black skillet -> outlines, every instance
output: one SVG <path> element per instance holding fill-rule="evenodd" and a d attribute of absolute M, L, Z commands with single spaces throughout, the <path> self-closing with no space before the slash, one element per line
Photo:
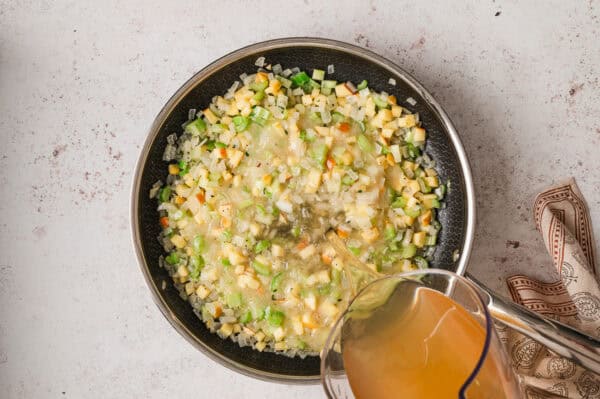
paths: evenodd
<path fill-rule="evenodd" d="M 181 133 L 181 126 L 188 118 L 188 110 L 206 107 L 214 95 L 222 95 L 242 73 L 255 73 L 257 57 L 265 57 L 267 63 L 280 64 L 285 68 L 297 67 L 309 71 L 315 68 L 326 69 L 328 65 L 335 65 L 334 80 L 341 81 L 352 81 L 356 83 L 366 79 L 374 90 L 387 92 L 396 96 L 401 105 L 419 114 L 423 125 L 428 133 L 426 151 L 435 161 L 442 180 L 452 182 L 445 201 L 446 207 L 440 213 L 441 230 L 436 251 L 431 266 L 464 274 L 472 243 L 475 214 L 473 187 L 469 165 L 457 132 L 443 109 L 417 81 L 393 63 L 367 50 L 341 42 L 312 38 L 287 38 L 258 43 L 238 50 L 219 59 L 197 73 L 174 94 L 155 119 L 141 152 L 135 173 L 132 194 L 131 210 L 133 240 L 139 262 L 148 285 L 159 308 L 175 329 L 197 348 L 221 364 L 244 374 L 265 380 L 292 383 L 317 383 L 319 376 L 319 357 L 290 358 L 272 353 L 262 353 L 246 347 L 242 348 L 230 340 L 224 340 L 211 333 L 193 312 L 191 306 L 180 297 L 166 271 L 159 267 L 158 258 L 164 251 L 156 239 L 160 232 L 156 200 L 150 199 L 148 193 L 157 180 L 165 181 L 167 168 L 162 156 L 168 134 Z M 406 101 L 407 97 L 416 100 L 415 106 Z M 396 81 L 395 87 L 389 83 L 390 77 Z"/>

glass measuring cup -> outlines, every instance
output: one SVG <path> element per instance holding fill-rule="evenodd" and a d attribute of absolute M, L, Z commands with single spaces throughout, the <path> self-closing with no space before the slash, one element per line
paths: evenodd
<path fill-rule="evenodd" d="M 511 367 L 494 327 L 486 303 L 475 285 L 465 278 L 444 270 L 421 270 L 377 279 L 361 290 L 332 329 L 321 356 L 321 376 L 324 389 L 329 398 L 383 399 L 400 397 L 425 398 L 429 397 L 470 399 L 483 398 L 518 398 L 520 391 L 519 382 Z"/>

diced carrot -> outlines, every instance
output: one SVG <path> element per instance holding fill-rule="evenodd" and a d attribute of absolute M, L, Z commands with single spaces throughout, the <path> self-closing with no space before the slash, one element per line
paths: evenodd
<path fill-rule="evenodd" d="M 296 245 L 296 249 L 298 250 L 301 250 L 307 247 L 308 245 L 308 241 L 304 240 L 300 242 Z"/>
<path fill-rule="evenodd" d="M 180 196 L 176 196 L 175 199 L 175 203 L 178 205 L 183 205 L 181 204 L 185 203 L 186 199 L 185 198 Z"/>
<path fill-rule="evenodd" d="M 159 220 L 161 226 L 165 228 L 169 226 L 169 221 L 168 217 L 161 217 Z"/>
<path fill-rule="evenodd" d="M 227 158 L 227 152 L 225 148 L 220 148 L 219 151 L 219 156 L 222 160 L 223 159 Z"/>
<path fill-rule="evenodd" d="M 336 164 L 335 160 L 331 157 L 328 157 L 326 163 L 326 165 L 328 170 L 332 170 L 333 168 Z"/>
<path fill-rule="evenodd" d="M 204 204 L 206 202 L 205 198 L 205 194 L 204 191 L 200 191 L 197 195 L 196 193 L 196 197 L 200 204 Z"/>
<path fill-rule="evenodd" d="M 397 100 L 395 96 L 394 95 L 390 95 L 389 97 L 388 95 L 388 102 L 393 105 L 397 104 Z"/>
<path fill-rule="evenodd" d="M 331 265 L 333 259 L 328 255 L 324 253 L 322 253 L 321 257 L 324 264 Z"/>
<path fill-rule="evenodd" d="M 337 233 L 340 238 L 348 238 L 349 236 L 349 232 L 343 229 L 339 228 L 337 228 Z"/>
<path fill-rule="evenodd" d="M 348 132 L 350 129 L 350 125 L 348 123 L 344 122 L 343 122 L 339 124 L 339 130 L 343 132 Z"/>

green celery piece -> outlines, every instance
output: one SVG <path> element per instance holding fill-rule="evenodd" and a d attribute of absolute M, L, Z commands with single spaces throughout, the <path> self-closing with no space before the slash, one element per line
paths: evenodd
<path fill-rule="evenodd" d="M 423 257 L 418 256 L 413 259 L 413 260 L 419 269 L 427 269 L 429 266 L 428 261 L 423 258 Z"/>
<path fill-rule="evenodd" d="M 334 89 L 336 87 L 337 83 L 337 81 L 331 80 L 323 80 L 321 84 L 322 88 L 330 89 Z"/>
<path fill-rule="evenodd" d="M 353 121 L 359 126 L 359 128 L 363 134 L 366 130 L 366 126 L 365 123 L 361 121 L 355 121 L 357 120 Z"/>
<path fill-rule="evenodd" d="M 253 96 L 253 99 L 257 101 L 259 101 L 263 100 L 265 96 L 265 92 L 263 91 L 258 91 L 260 92 L 256 92 Z"/>
<path fill-rule="evenodd" d="M 285 314 L 283 312 L 276 310 L 270 308 L 272 307 L 267 307 L 265 313 L 267 321 L 271 326 L 277 327 L 282 325 L 285 318 Z"/>
<path fill-rule="evenodd" d="M 294 85 L 298 87 L 302 87 L 308 83 L 309 83 L 311 79 L 306 73 L 306 72 L 302 71 L 295 74 L 290 77 L 290 79 L 294 84 Z"/>
<path fill-rule="evenodd" d="M 395 238 L 396 234 L 396 231 L 394 227 L 392 226 L 388 226 L 384 231 L 384 236 L 385 240 L 389 241 Z"/>
<path fill-rule="evenodd" d="M 179 254 L 176 252 L 171 252 L 170 254 L 165 257 L 165 261 L 170 264 L 173 265 L 177 264 L 180 260 Z"/>
<path fill-rule="evenodd" d="M 378 108 L 384 109 L 389 107 L 389 103 L 388 102 L 383 100 L 379 95 L 374 95 L 373 98 L 373 100 L 375 104 Z"/>
<path fill-rule="evenodd" d="M 205 251 L 206 247 L 206 243 L 203 236 L 201 235 L 197 235 L 193 238 L 192 243 L 192 247 L 197 254 L 202 253 Z"/>
<path fill-rule="evenodd" d="M 409 157 L 413 158 L 413 159 L 421 155 L 421 153 L 420 149 L 413 144 L 412 143 L 408 143 L 407 145 L 408 153 Z"/>
<path fill-rule="evenodd" d="M 298 238 L 300 235 L 301 231 L 300 227 L 296 225 L 291 230 L 291 234 L 296 238 Z"/>
<path fill-rule="evenodd" d="M 254 251 L 257 255 L 258 254 L 269 248 L 271 244 L 270 241 L 266 240 L 260 240 L 255 246 Z"/>
<path fill-rule="evenodd" d="M 232 234 L 230 230 L 226 230 L 221 233 L 223 241 L 227 242 L 231 240 L 232 236 Z"/>
<path fill-rule="evenodd" d="M 256 92 L 260 92 L 265 90 L 268 87 L 269 83 L 266 79 L 265 81 L 257 82 L 256 81 L 250 84 L 250 89 Z"/>
<path fill-rule="evenodd" d="M 335 268 L 332 268 L 331 275 L 332 282 L 338 284 L 341 282 L 342 274 L 343 273 L 339 270 Z"/>
<path fill-rule="evenodd" d="M 418 217 L 421 213 L 421 207 L 417 205 L 414 206 L 410 208 L 405 208 L 404 211 L 407 216 L 412 217 Z"/>
<path fill-rule="evenodd" d="M 253 268 L 258 274 L 267 276 L 270 275 L 270 268 L 266 265 L 255 260 L 253 260 L 251 264 Z"/>
<path fill-rule="evenodd" d="M 368 84 L 367 80 L 364 80 L 356 86 L 357 90 L 361 90 L 367 88 Z"/>
<path fill-rule="evenodd" d="M 400 196 L 395 199 L 394 200 L 391 205 L 392 208 L 403 208 L 406 206 L 407 202 L 407 201 L 404 197 Z"/>
<path fill-rule="evenodd" d="M 433 235 L 428 235 L 426 238 L 425 245 L 428 246 L 432 246 L 436 245 L 437 241 L 437 234 Z"/>
<path fill-rule="evenodd" d="M 360 149 L 364 152 L 372 152 L 374 148 L 372 143 L 371 142 L 364 134 L 360 134 L 357 138 L 357 142 Z"/>
<path fill-rule="evenodd" d="M 188 133 L 196 136 L 206 132 L 206 124 L 204 120 L 200 118 L 198 118 L 191 122 L 185 126 L 185 131 Z"/>
<path fill-rule="evenodd" d="M 316 138 L 312 135 L 308 135 L 307 131 L 303 129 L 303 130 L 300 131 L 299 136 L 300 139 L 307 142 L 313 142 L 315 139 Z"/>
<path fill-rule="evenodd" d="M 159 194 L 159 198 L 160 202 L 168 202 L 170 198 L 171 194 L 171 188 L 168 186 L 162 188 Z"/>
<path fill-rule="evenodd" d="M 353 184 L 356 180 L 347 174 L 343 176 L 341 181 L 343 185 L 349 186 Z"/>
<path fill-rule="evenodd" d="M 325 75 L 325 71 L 323 70 L 317 69 L 313 69 L 312 78 L 314 80 L 321 81 L 324 79 Z"/>
<path fill-rule="evenodd" d="M 417 180 L 419 184 L 421 191 L 421 192 L 426 194 L 431 192 L 432 190 L 430 186 L 428 185 L 427 184 L 423 178 L 419 177 Z"/>
<path fill-rule="evenodd" d="M 240 322 L 245 324 L 250 322 L 252 319 L 252 312 L 248 310 L 240 317 Z"/>
<path fill-rule="evenodd" d="M 227 305 L 231 308 L 237 308 L 241 306 L 243 301 L 242 298 L 242 294 L 238 292 L 239 293 L 233 293 L 228 295 L 226 299 L 226 301 Z"/>
<path fill-rule="evenodd" d="M 354 247 L 348 246 L 348 249 L 356 256 L 360 255 L 361 251 L 361 249 L 357 247 Z"/>
<path fill-rule="evenodd" d="M 407 259 L 411 258 L 416 255 L 417 249 L 417 247 L 413 244 L 405 244 L 407 245 L 402 245 L 400 252 L 400 256 L 405 259 Z"/>
<path fill-rule="evenodd" d="M 323 166 L 324 165 L 327 158 L 328 147 L 324 144 L 318 144 L 313 147 L 311 154 L 311 156 L 319 165 Z"/>
<path fill-rule="evenodd" d="M 345 120 L 345 116 L 342 114 L 336 111 L 335 111 L 331 113 L 332 121 L 333 124 L 336 124 L 341 122 Z"/>
<path fill-rule="evenodd" d="M 278 272 L 280 273 L 275 274 L 272 279 L 270 283 L 270 290 L 271 292 L 275 292 L 279 289 L 281 282 L 283 278 L 283 272 Z"/>
<path fill-rule="evenodd" d="M 251 114 L 250 115 L 250 119 L 254 122 L 262 126 L 264 126 L 271 114 L 268 110 L 260 106 L 255 106 L 252 110 Z"/>
<path fill-rule="evenodd" d="M 240 132 L 245 131 L 249 123 L 249 119 L 246 117 L 239 115 L 236 116 L 232 118 L 232 119 L 236 132 Z"/>
<path fill-rule="evenodd" d="M 317 293 L 318 291 L 319 295 L 324 296 L 329 295 L 329 294 L 331 291 L 331 285 L 329 284 L 322 284 L 317 287 Z"/>
<path fill-rule="evenodd" d="M 228 258 L 222 258 L 221 260 L 221 264 L 226 267 L 230 266 L 232 265 Z"/>

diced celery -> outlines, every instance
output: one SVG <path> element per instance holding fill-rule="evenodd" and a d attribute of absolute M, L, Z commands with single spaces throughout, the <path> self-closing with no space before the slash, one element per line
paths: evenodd
<path fill-rule="evenodd" d="M 422 257 L 418 256 L 416 258 L 415 256 L 413 260 L 419 269 L 426 269 L 429 267 L 428 263 L 429 262 Z"/>
<path fill-rule="evenodd" d="M 374 148 L 372 143 L 371 142 L 364 134 L 360 134 L 357 138 L 357 142 L 360 149 L 364 152 L 372 152 Z"/>
<path fill-rule="evenodd" d="M 427 184 L 423 178 L 419 177 L 417 180 L 419 184 L 421 192 L 425 193 L 426 194 L 431 192 L 432 190 L 430 186 L 428 185 Z"/>
<path fill-rule="evenodd" d="M 428 246 L 432 246 L 436 245 L 437 241 L 437 234 L 433 235 L 428 235 L 426 238 L 425 245 Z"/>
<path fill-rule="evenodd" d="M 300 235 L 301 231 L 300 227 L 296 225 L 291 230 L 291 234 L 296 238 L 298 238 Z"/>
<path fill-rule="evenodd" d="M 222 240 L 226 242 L 231 241 L 232 237 L 232 234 L 230 230 L 224 230 L 221 235 L 222 236 Z"/>
<path fill-rule="evenodd" d="M 343 273 L 339 270 L 335 268 L 332 268 L 331 271 L 331 278 L 333 283 L 338 284 L 341 282 L 342 274 Z"/>
<path fill-rule="evenodd" d="M 240 132 L 244 131 L 247 127 L 249 123 L 249 119 L 246 117 L 239 115 L 236 116 L 231 119 L 233 123 L 236 131 Z"/>
<path fill-rule="evenodd" d="M 294 84 L 297 87 L 302 87 L 308 83 L 309 83 L 311 79 L 306 73 L 306 72 L 303 71 L 298 73 L 291 76 L 290 79 Z"/>
<path fill-rule="evenodd" d="M 405 259 L 411 258 L 415 255 L 417 251 L 417 247 L 413 244 L 405 244 L 407 245 L 402 245 L 400 252 L 400 256 Z"/>
<path fill-rule="evenodd" d="M 336 124 L 341 122 L 345 120 L 345 116 L 342 114 L 336 111 L 335 111 L 331 113 L 332 121 L 333 124 Z"/>
<path fill-rule="evenodd" d="M 324 296 L 329 295 L 329 294 L 331 291 L 331 284 L 322 284 L 317 287 L 317 293 L 318 291 L 319 295 Z"/>
<path fill-rule="evenodd" d="M 347 174 L 343 176 L 341 181 L 343 185 L 351 186 L 357 179 Z"/>
<path fill-rule="evenodd" d="M 358 126 L 362 133 L 364 133 L 366 131 L 366 127 L 365 123 L 361 121 L 356 121 L 355 119 L 355 122 Z"/>
<path fill-rule="evenodd" d="M 220 261 L 223 266 L 228 267 L 232 265 L 228 258 L 222 258 Z"/>
<path fill-rule="evenodd" d="M 407 146 L 408 154 L 410 158 L 415 158 L 421 155 L 421 153 L 420 149 L 413 144 L 412 143 L 408 143 Z"/>
<path fill-rule="evenodd" d="M 243 323 L 249 323 L 252 319 L 252 312 L 248 310 L 240 317 L 240 322 Z"/>
<path fill-rule="evenodd" d="M 382 109 L 387 108 L 389 107 L 389 103 L 381 98 L 379 95 L 373 95 L 373 100 L 375 104 L 377 107 Z"/>
<path fill-rule="evenodd" d="M 275 274 L 272 279 L 270 283 L 270 290 L 271 292 L 275 292 L 279 289 L 281 282 L 283 278 L 283 272 L 278 272 L 280 273 Z"/>
<path fill-rule="evenodd" d="M 170 198 L 171 194 L 171 188 L 168 186 L 162 188 L 159 194 L 159 198 L 160 202 L 168 202 Z"/>
<path fill-rule="evenodd" d="M 368 84 L 367 80 L 364 80 L 356 86 L 357 90 L 359 90 L 359 91 L 363 89 L 367 88 Z"/>
<path fill-rule="evenodd" d="M 328 147 L 324 144 L 318 144 L 312 147 L 311 156 L 318 164 L 322 166 L 324 165 L 327 158 Z"/>
<path fill-rule="evenodd" d="M 255 245 L 254 252 L 258 254 L 269 248 L 271 244 L 270 241 L 266 240 L 261 240 Z"/>
<path fill-rule="evenodd" d="M 407 216 L 412 217 L 418 217 L 421 213 L 421 207 L 417 205 L 414 206 L 409 208 L 405 208 L 404 211 Z"/>
<path fill-rule="evenodd" d="M 331 80 L 323 80 L 321 84 L 321 86 L 322 88 L 333 89 L 336 87 L 337 83 L 337 81 Z"/>
<path fill-rule="evenodd" d="M 405 198 L 401 196 L 399 197 L 398 197 L 392 202 L 391 207 L 394 208 L 403 208 L 406 206 L 407 202 L 406 198 Z"/>
<path fill-rule="evenodd" d="M 285 314 L 283 312 L 273 309 L 270 306 L 266 308 L 265 313 L 266 319 L 268 323 L 272 326 L 277 327 L 282 325 L 285 318 Z"/>
<path fill-rule="evenodd" d="M 386 227 L 384 231 L 384 239 L 388 241 L 394 239 L 396 235 L 396 231 L 394 227 L 391 225 L 390 225 Z"/>
<path fill-rule="evenodd" d="M 312 75 L 312 79 L 314 80 L 321 81 L 324 79 L 325 75 L 325 71 L 323 70 L 318 69 L 314 69 Z"/>
<path fill-rule="evenodd" d="M 257 101 L 259 101 L 263 100 L 265 96 L 265 92 L 263 91 L 258 91 L 253 95 L 253 99 Z"/>
<path fill-rule="evenodd" d="M 204 120 L 200 118 L 198 118 L 191 122 L 185 126 L 185 131 L 190 134 L 195 135 L 200 135 L 206 131 L 206 124 Z"/>
<path fill-rule="evenodd" d="M 310 134 L 305 130 L 304 129 L 300 131 L 299 136 L 300 139 L 307 142 L 312 142 L 314 141 L 316 137 L 312 134 Z"/>
<path fill-rule="evenodd" d="M 179 254 L 176 252 L 171 252 L 170 254 L 165 257 L 165 261 L 170 264 L 173 265 L 178 264 L 180 260 Z"/>
<path fill-rule="evenodd" d="M 239 293 L 232 293 L 227 296 L 225 301 L 227 305 L 231 308 L 237 308 L 241 306 L 242 304 L 242 294 L 238 292 Z"/>
<path fill-rule="evenodd" d="M 205 145 L 208 151 L 211 151 L 215 149 L 215 140 L 209 140 L 207 141 L 206 141 Z"/>
<path fill-rule="evenodd" d="M 361 249 L 357 247 L 348 246 L 348 249 L 356 256 L 360 255 L 361 251 Z"/>
<path fill-rule="evenodd" d="M 253 268 L 258 274 L 267 276 L 270 275 L 270 268 L 266 265 L 262 263 L 255 260 L 254 259 L 251 263 L 251 264 Z"/>
<path fill-rule="evenodd" d="M 254 82 L 249 85 L 250 89 L 256 92 L 260 92 L 265 90 L 269 84 L 268 80 L 263 80 L 265 81 L 258 82 Z"/>
<path fill-rule="evenodd" d="M 252 110 L 252 111 L 250 115 L 250 119 L 254 122 L 262 126 L 264 126 L 269 118 L 271 114 L 268 110 L 260 106 L 255 106 Z"/>

